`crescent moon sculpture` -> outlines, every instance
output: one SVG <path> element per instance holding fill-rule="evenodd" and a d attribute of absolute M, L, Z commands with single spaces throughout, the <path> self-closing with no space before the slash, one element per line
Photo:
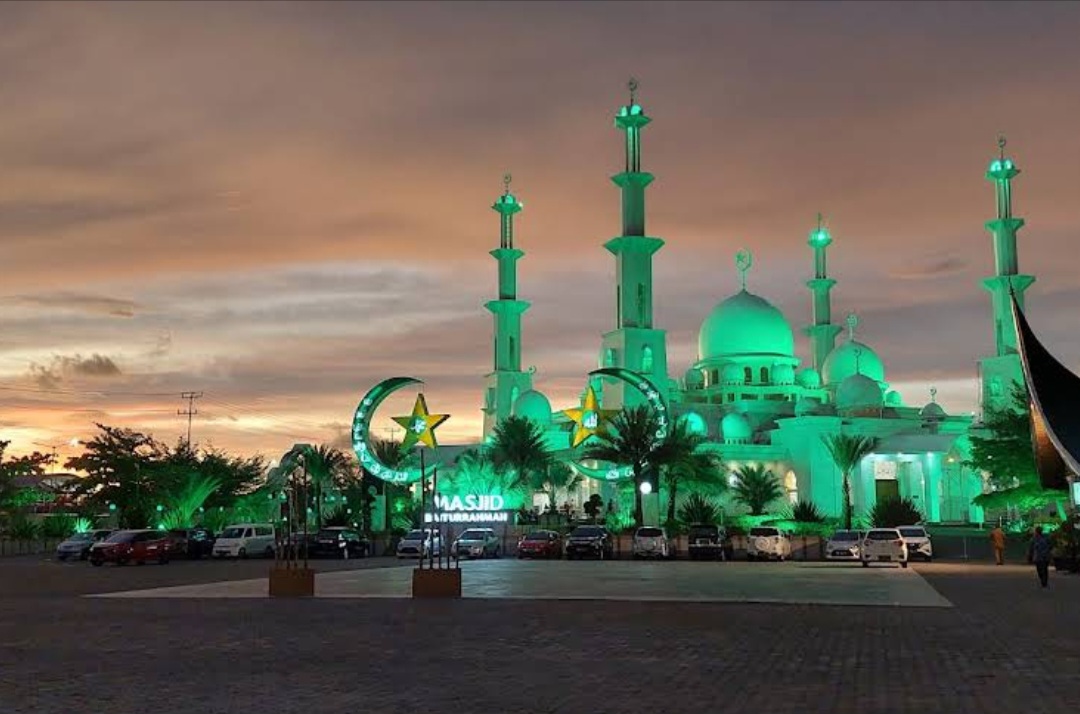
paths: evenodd
<path fill-rule="evenodd" d="M 421 474 L 419 468 L 396 469 L 384 464 L 378 457 L 370 442 L 370 424 L 373 413 L 384 400 L 397 390 L 413 384 L 421 384 L 422 380 L 411 377 L 394 377 L 385 380 L 376 385 L 361 399 L 354 414 L 352 432 L 353 448 L 362 467 L 372 474 L 387 481 L 397 483 L 411 483 L 420 479 Z"/>
<path fill-rule="evenodd" d="M 666 438 L 670 427 L 669 409 L 662 393 L 649 379 L 629 369 L 616 367 L 596 369 L 589 373 L 589 377 L 606 377 L 619 380 L 634 388 L 645 397 L 647 403 L 657 414 L 659 426 L 655 436 L 659 439 Z M 609 465 L 599 468 L 589 467 L 576 460 L 569 460 L 568 465 L 581 475 L 599 480 L 612 481 L 620 480 L 632 476 L 632 468 L 625 466 Z"/>

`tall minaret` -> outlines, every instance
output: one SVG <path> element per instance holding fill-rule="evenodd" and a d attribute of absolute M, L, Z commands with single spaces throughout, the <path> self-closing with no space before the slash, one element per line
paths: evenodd
<path fill-rule="evenodd" d="M 630 102 L 619 110 L 615 118 L 615 126 L 625 133 L 625 170 L 612 176 L 612 180 L 622 191 L 622 234 L 606 243 L 604 247 L 616 257 L 615 329 L 603 335 L 600 363 L 604 367 L 615 366 L 629 368 L 649 378 L 661 389 L 667 389 L 666 336 L 664 330 L 653 329 L 653 282 L 652 257 L 664 244 L 663 240 L 645 235 L 645 189 L 654 179 L 653 174 L 641 171 L 641 131 L 651 120 L 636 102 L 637 81 L 630 79 Z M 604 385 L 603 402 L 605 408 L 620 408 L 638 403 L 641 396 L 631 389 L 624 401 L 622 381 Z"/>
<path fill-rule="evenodd" d="M 514 402 L 520 394 L 531 389 L 531 373 L 521 371 L 521 316 L 530 307 L 528 302 L 517 299 L 517 282 L 516 263 L 525 253 L 514 247 L 513 216 L 524 207 L 510 191 L 511 174 L 505 174 L 504 179 L 504 192 L 491 207 L 500 214 L 500 246 L 489 253 L 498 261 L 498 298 L 485 304 L 494 317 L 493 354 L 493 371 L 487 375 L 487 384 L 484 407 L 484 436 L 490 434 L 497 422 L 511 414 Z"/>
<path fill-rule="evenodd" d="M 992 160 L 986 173 L 986 178 L 994 183 L 996 199 L 996 218 L 986 222 L 985 227 L 993 235 L 995 275 L 982 280 L 984 288 L 991 293 L 994 324 L 995 355 L 980 360 L 983 407 L 999 407 L 1010 403 L 1011 382 L 1023 383 L 1023 374 L 1017 353 L 1016 332 L 1009 297 L 1014 295 L 1020 307 L 1024 308 L 1024 292 L 1035 280 L 1034 276 L 1019 273 L 1016 234 L 1024 224 L 1024 220 L 1013 216 L 1011 182 L 1020 172 L 1011 159 L 1005 156 L 1006 138 L 999 137 L 999 156 Z"/>
<path fill-rule="evenodd" d="M 821 214 L 818 214 L 817 228 L 810 232 L 808 242 L 814 253 L 815 277 L 806 283 L 812 294 L 812 324 L 803 329 L 810 341 L 812 367 L 820 373 L 825 359 L 834 347 L 836 338 L 842 328 L 831 323 L 831 300 L 830 293 L 836 281 L 828 277 L 827 271 L 826 254 L 827 247 L 832 241 L 831 236 L 823 224 Z"/>

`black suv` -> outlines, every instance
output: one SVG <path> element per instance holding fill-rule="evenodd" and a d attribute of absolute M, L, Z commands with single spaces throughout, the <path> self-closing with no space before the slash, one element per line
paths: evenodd
<path fill-rule="evenodd" d="M 318 556 L 348 558 L 355 557 L 361 558 L 365 557 L 370 553 L 371 543 L 355 529 L 346 527 L 323 527 L 318 532 L 312 545 L 312 554 Z"/>
<path fill-rule="evenodd" d="M 566 555 L 568 559 L 572 559 L 584 557 L 597 557 L 601 559 L 611 559 L 614 554 L 613 540 L 610 533 L 605 527 L 592 525 L 585 525 L 574 528 L 566 538 Z"/>
<path fill-rule="evenodd" d="M 170 529 L 167 534 L 169 542 L 169 552 L 172 557 L 186 557 L 192 559 L 198 559 L 211 556 L 215 539 L 214 535 L 209 529 L 201 527 L 196 527 L 185 529 Z"/>
<path fill-rule="evenodd" d="M 687 538 L 689 555 L 692 560 L 705 559 L 734 560 L 734 548 L 731 538 L 724 528 L 715 525 L 705 524 L 690 525 Z"/>

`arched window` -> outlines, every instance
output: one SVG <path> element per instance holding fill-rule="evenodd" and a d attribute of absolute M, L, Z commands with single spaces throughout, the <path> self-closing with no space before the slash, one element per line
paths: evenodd
<path fill-rule="evenodd" d="M 615 366 L 616 362 L 616 350 L 610 347 L 605 350 L 604 357 L 604 366 L 609 367 Z"/>
<path fill-rule="evenodd" d="M 510 335 L 509 340 L 509 361 L 511 365 L 514 363 L 515 359 L 516 342 L 514 337 Z"/>
<path fill-rule="evenodd" d="M 753 372 L 751 367 L 744 367 L 744 384 L 751 384 L 753 379 Z"/>
<path fill-rule="evenodd" d="M 653 351 L 651 347 L 647 345 L 642 347 L 641 362 L 641 372 L 648 374 L 653 371 Z"/>
<path fill-rule="evenodd" d="M 711 384 L 714 385 L 719 383 L 719 371 L 716 369 L 712 369 L 710 375 L 711 373 Z"/>
<path fill-rule="evenodd" d="M 518 386 L 514 385 L 511 390 L 510 395 L 510 403 L 511 409 L 517 400 L 520 394 L 520 390 Z"/>
<path fill-rule="evenodd" d="M 790 503 L 794 504 L 798 502 L 798 487 L 797 476 L 793 470 L 789 470 L 784 477 L 784 488 L 787 494 Z"/>
<path fill-rule="evenodd" d="M 767 367 L 760 367 L 760 380 L 762 384 L 769 384 L 769 371 Z"/>

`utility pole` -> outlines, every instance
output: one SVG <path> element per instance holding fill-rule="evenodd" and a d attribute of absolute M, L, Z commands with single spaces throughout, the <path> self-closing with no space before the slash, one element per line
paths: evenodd
<path fill-rule="evenodd" d="M 191 444 L 191 439 L 192 417 L 199 413 L 194 407 L 194 401 L 204 396 L 202 392 L 181 392 L 181 398 L 187 400 L 189 406 L 184 410 L 178 410 L 178 415 L 187 416 L 187 434 L 186 441 L 189 448 Z"/>

